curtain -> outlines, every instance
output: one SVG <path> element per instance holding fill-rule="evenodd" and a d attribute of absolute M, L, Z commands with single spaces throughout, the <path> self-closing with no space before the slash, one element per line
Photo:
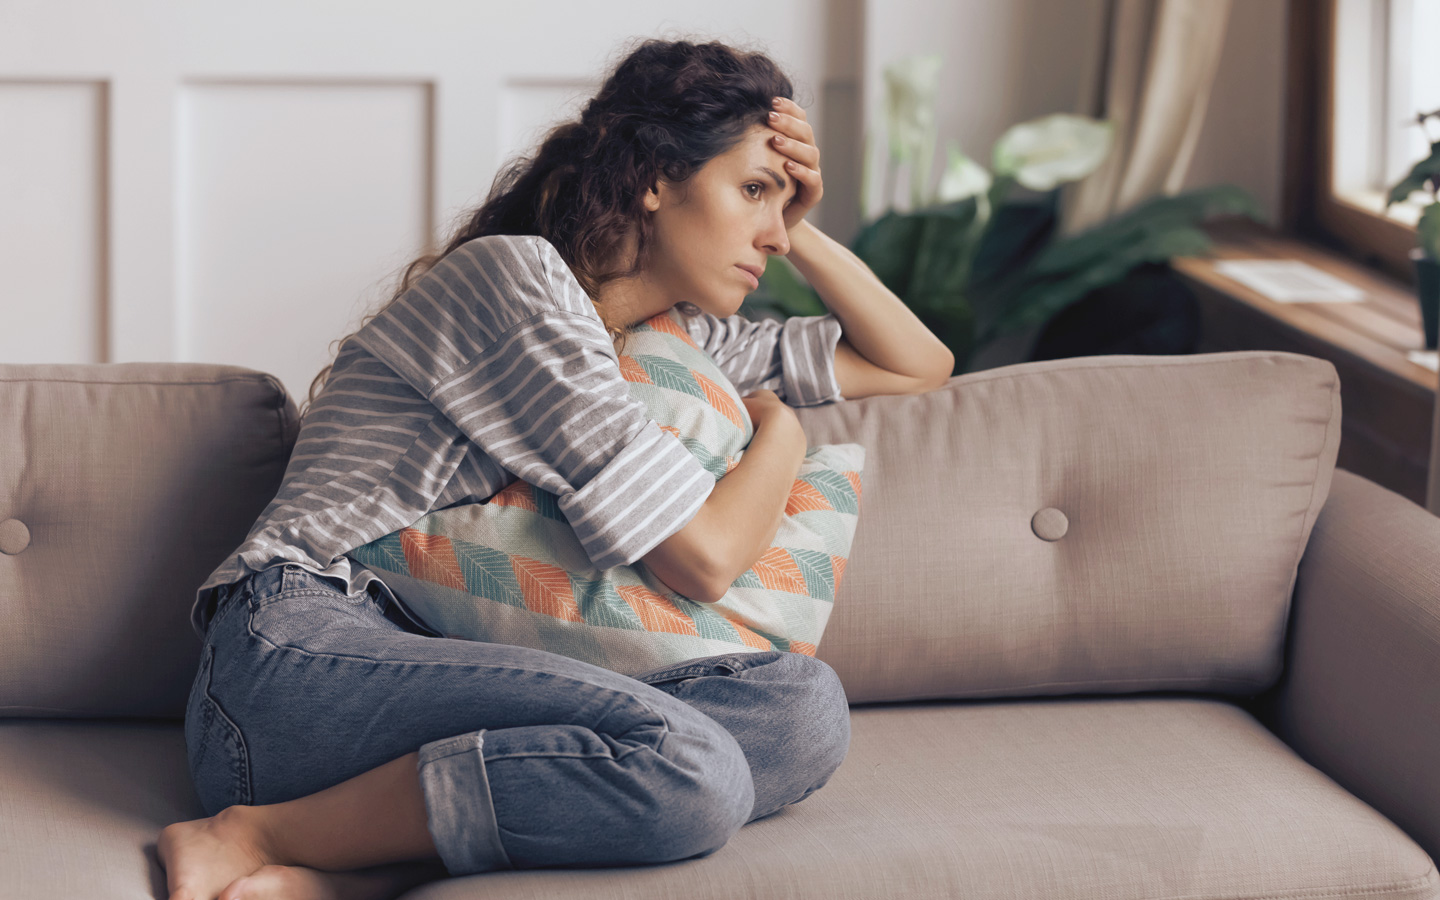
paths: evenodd
<path fill-rule="evenodd" d="M 1062 193 L 1059 233 L 1068 235 L 1104 221 L 1158 194 L 1176 194 L 1181 188 L 1198 139 L 1220 57 L 1232 0 L 1106 0 L 1106 21 L 1090 86 L 1082 86 L 1081 111 L 1115 123 L 1113 151 L 1099 169 L 1085 180 L 1067 186 Z"/>

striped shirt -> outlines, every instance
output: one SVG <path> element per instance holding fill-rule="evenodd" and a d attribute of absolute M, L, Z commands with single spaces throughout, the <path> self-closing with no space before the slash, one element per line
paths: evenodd
<path fill-rule="evenodd" d="M 553 245 L 535 235 L 489 235 L 468 242 L 451 252 L 341 346 L 326 383 L 307 412 L 279 489 L 241 544 L 198 589 L 190 621 L 202 640 L 213 610 L 213 590 L 275 565 L 298 564 L 356 598 L 376 582 L 382 596 L 395 596 L 376 574 L 344 553 L 407 526 L 433 511 L 486 500 L 518 478 L 551 492 L 596 568 L 633 563 L 692 520 L 716 482 L 676 437 L 658 428 L 622 378 L 614 345 L 589 298 Z M 834 353 L 842 329 L 834 314 L 752 322 L 736 314 L 722 319 L 686 303 L 670 312 L 743 395 L 769 388 L 790 406 L 812 406 L 842 399 L 834 371 Z"/>

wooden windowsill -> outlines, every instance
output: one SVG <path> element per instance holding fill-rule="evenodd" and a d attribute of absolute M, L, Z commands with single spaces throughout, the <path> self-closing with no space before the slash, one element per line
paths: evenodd
<path fill-rule="evenodd" d="M 1188 278 L 1229 295 L 1270 316 L 1331 343 L 1433 397 L 1437 390 L 1437 373 L 1408 359 L 1407 351 L 1425 349 L 1421 315 L 1413 289 L 1383 273 L 1324 249 L 1243 220 L 1213 224 L 1206 228 L 1214 243 L 1211 257 L 1177 258 L 1171 262 L 1174 269 Z M 1294 259 L 1313 265 L 1366 291 L 1366 299 L 1356 303 L 1278 303 L 1213 270 L 1216 260 L 1244 258 Z"/>
<path fill-rule="evenodd" d="M 1340 376 L 1342 393 L 1342 440 L 1338 465 L 1425 505 L 1430 453 L 1431 427 L 1440 375 L 1407 357 L 1409 351 L 1424 349 L 1421 314 L 1413 289 L 1392 277 L 1330 251 L 1245 220 L 1227 220 L 1206 226 L 1213 242 L 1212 256 L 1173 259 L 1172 267 L 1198 295 L 1201 309 L 1201 352 L 1247 349 L 1289 350 L 1331 360 Z M 1364 290 L 1365 300 L 1351 303 L 1277 303 L 1214 270 L 1219 259 L 1299 259 Z"/>

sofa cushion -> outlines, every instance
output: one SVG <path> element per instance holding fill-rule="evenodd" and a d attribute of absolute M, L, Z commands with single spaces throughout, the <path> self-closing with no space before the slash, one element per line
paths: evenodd
<path fill-rule="evenodd" d="M 1117 898 L 1352 897 L 1417 899 L 1440 897 L 1440 879 L 1425 852 L 1401 830 L 1294 754 L 1250 716 L 1230 704 L 1197 698 L 1115 698 L 919 704 L 855 709 L 849 755 L 824 788 L 800 803 L 746 826 L 710 856 L 659 866 L 493 872 L 432 882 L 410 891 L 405 898 L 438 900 L 497 897 L 557 900 L 731 900 L 736 897 L 839 898 Z M 46 722 L 0 721 L 0 895 L 19 897 L 165 897 L 165 880 L 153 844 L 166 823 L 204 815 L 188 784 L 182 727 L 165 723 Z"/>
<path fill-rule="evenodd" d="M 297 429 L 294 404 L 274 376 L 235 366 L 165 363 L 84 365 L 0 365 L 0 522 L 11 522 L 0 549 L 0 716 L 182 716 L 201 647 L 187 619 L 196 588 L 238 544 L 277 490 Z"/>
<path fill-rule="evenodd" d="M 1160 690 L 1252 695 L 1274 684 L 1281 670 L 1289 602 L 1301 554 L 1329 489 L 1341 433 L 1339 379 L 1331 362 L 1287 352 L 1242 351 L 1182 356 L 1104 356 L 1025 363 L 954 377 L 940 389 L 917 395 L 881 396 L 796 411 L 811 444 L 846 440 L 866 447 L 865 514 L 860 517 L 842 596 L 817 655 L 837 670 L 852 702 Z"/>

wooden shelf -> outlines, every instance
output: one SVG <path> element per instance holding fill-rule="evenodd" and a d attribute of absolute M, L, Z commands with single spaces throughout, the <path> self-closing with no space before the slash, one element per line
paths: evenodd
<path fill-rule="evenodd" d="M 1286 350 L 1329 359 L 1340 374 L 1343 423 L 1339 465 L 1424 505 L 1429 469 L 1432 418 L 1440 375 L 1408 359 L 1407 351 L 1424 349 L 1421 314 L 1412 289 L 1388 276 L 1332 252 L 1277 233 L 1247 220 L 1214 223 L 1206 228 L 1214 243 L 1211 257 L 1176 258 L 1171 265 L 1199 296 L 1201 312 L 1201 352 L 1254 349 Z M 1277 303 L 1216 271 L 1213 264 L 1224 259 L 1291 259 L 1303 261 L 1363 289 L 1366 299 L 1352 303 Z"/>

